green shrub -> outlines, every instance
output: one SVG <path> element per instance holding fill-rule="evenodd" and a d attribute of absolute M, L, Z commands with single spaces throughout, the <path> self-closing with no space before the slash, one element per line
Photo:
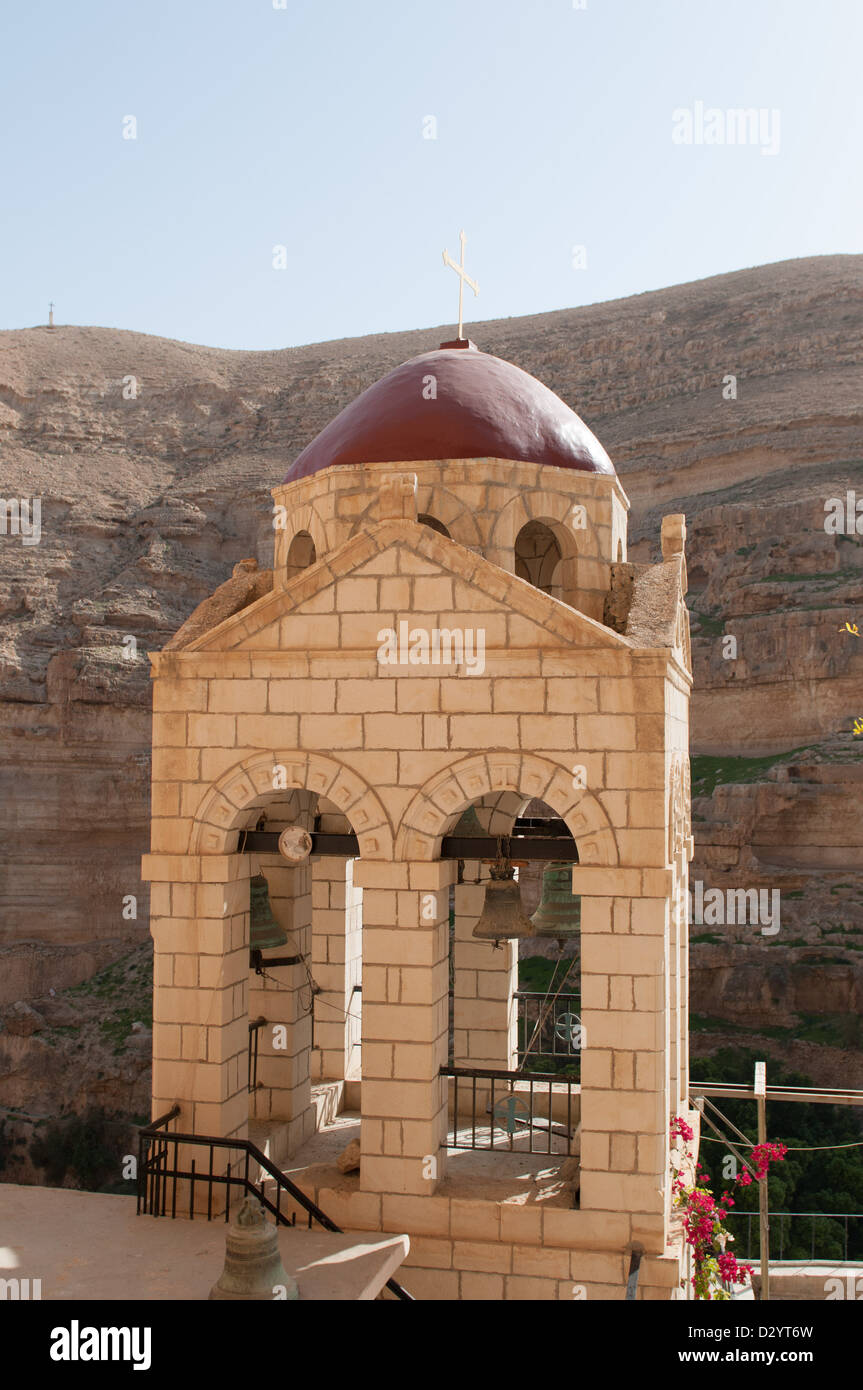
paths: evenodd
<path fill-rule="evenodd" d="M 33 1136 L 29 1153 L 34 1164 L 44 1170 L 49 1185 L 60 1186 L 69 1173 L 77 1180 L 77 1185 L 86 1190 L 97 1190 L 109 1181 L 115 1181 L 120 1168 L 121 1155 L 124 1150 L 122 1127 L 108 1120 L 102 1110 L 89 1109 L 85 1115 L 74 1115 L 50 1122 L 42 1134 Z"/>

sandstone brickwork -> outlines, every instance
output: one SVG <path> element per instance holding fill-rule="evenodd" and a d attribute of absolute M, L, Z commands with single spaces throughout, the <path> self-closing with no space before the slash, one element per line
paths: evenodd
<path fill-rule="evenodd" d="M 361 1056 L 361 1199 L 409 1199 L 415 1266 L 436 1297 L 555 1297 L 579 1275 L 595 1298 L 614 1285 L 633 1242 L 663 1262 L 669 1249 L 668 1118 L 687 1106 L 686 932 L 682 906 L 692 842 L 688 816 L 689 658 L 682 520 L 669 519 L 663 564 L 637 568 L 633 602 L 614 630 L 602 622 L 613 564 L 626 564 L 626 497 L 617 479 L 499 459 L 337 467 L 274 490 L 275 556 L 273 590 L 190 640 L 154 655 L 151 854 L 145 860 L 156 954 L 153 1114 L 178 1103 L 200 1133 L 244 1137 L 251 1117 L 244 1068 L 247 1022 L 259 1014 L 289 1026 L 291 1044 L 276 1055 L 263 1039 L 252 1117 L 284 1120 L 293 1151 L 309 1131 L 311 1078 L 349 1079 L 355 1041 Z M 582 1018 L 586 1037 L 580 1094 L 579 1211 L 556 1211 L 547 1249 L 503 1235 L 501 1211 L 489 1197 L 462 1231 L 447 1193 L 449 974 L 450 888 L 455 887 L 453 1038 L 457 1064 L 508 1070 L 514 1063 L 517 952 L 471 936 L 484 896 L 480 861 L 459 885 L 457 861 L 439 859 L 441 841 L 470 807 L 489 834 L 509 832 L 519 809 L 539 800 L 566 823 L 578 850 L 572 885 L 582 902 Z M 285 968 L 279 1012 L 248 970 L 248 880 L 257 863 L 268 877 L 272 906 L 298 950 L 311 957 L 328 1014 L 316 1008 L 313 1048 L 299 1004 L 306 981 L 304 964 Z M 355 832 L 360 857 L 320 859 L 296 868 L 238 851 L 243 830 L 309 823 L 306 797 L 326 823 Z M 519 578 L 518 538 L 526 526 L 555 542 L 535 550 L 549 571 Z M 361 1038 L 352 1038 L 351 1000 L 361 977 Z M 297 570 L 297 537 L 309 537 L 307 568 Z M 419 640 L 431 632 L 448 636 L 440 650 Z M 447 1240 L 430 1238 L 427 1223 L 445 1223 Z M 652 1292 L 668 1296 L 671 1283 L 657 1274 Z"/>

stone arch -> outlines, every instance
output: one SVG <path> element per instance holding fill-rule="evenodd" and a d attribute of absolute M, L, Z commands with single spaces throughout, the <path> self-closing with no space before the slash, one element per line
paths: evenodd
<path fill-rule="evenodd" d="M 296 531 L 287 549 L 285 563 L 285 574 L 288 582 L 317 561 L 317 550 L 310 532 L 304 529 Z"/>
<path fill-rule="evenodd" d="M 464 758 L 438 773 L 416 794 L 404 814 L 396 841 L 395 860 L 435 860 L 439 857 L 441 841 L 469 804 L 492 793 L 509 791 L 542 800 L 564 820 L 576 842 L 580 864 L 595 866 L 617 866 L 619 862 L 618 846 L 613 828 L 599 800 L 591 791 L 574 787 L 571 769 L 535 754 L 491 752 Z"/>
<path fill-rule="evenodd" d="M 426 513 L 419 513 L 417 517 L 417 521 L 438 533 L 450 538 L 450 533 L 446 526 L 435 517 Z"/>
<path fill-rule="evenodd" d="M 360 857 L 372 860 L 392 859 L 393 839 L 392 828 L 382 802 L 361 776 L 333 757 L 299 750 L 258 751 L 229 768 L 203 794 L 193 821 L 189 854 L 228 854 L 236 852 L 240 830 L 248 827 L 253 813 L 276 799 L 283 800 L 286 789 L 302 789 L 324 796 L 346 816 L 358 837 Z M 274 787 L 274 768 L 285 769 L 278 776 L 278 786 Z"/>
<path fill-rule="evenodd" d="M 544 593 L 559 596 L 559 571 L 563 557 L 561 546 L 554 531 L 543 521 L 530 520 L 519 531 L 514 542 L 514 573 Z"/>
<path fill-rule="evenodd" d="M 482 536 L 474 513 L 461 498 L 449 489 L 439 484 L 420 481 L 417 492 L 418 514 L 432 517 L 444 527 L 448 536 L 466 548 L 476 548 L 482 545 Z"/>
<path fill-rule="evenodd" d="M 476 815 L 488 835 L 509 834 L 516 819 L 530 799 L 525 795 L 510 791 L 497 791 L 487 794 L 475 804 Z"/>
<path fill-rule="evenodd" d="M 327 536 L 326 530 L 316 509 L 313 504 L 307 504 L 290 513 L 287 524 L 281 539 L 278 566 L 284 573 L 291 547 L 297 536 L 304 532 L 310 536 L 314 548 L 316 561 L 322 559 L 332 548 Z"/>
<path fill-rule="evenodd" d="M 581 556 L 600 558 L 598 536 L 590 514 L 590 499 L 580 501 L 571 495 L 538 489 L 514 496 L 502 507 L 495 521 L 489 540 L 489 548 L 499 550 L 512 556 L 516 536 L 529 521 L 541 522 L 551 530 L 559 544 L 564 561 Z M 576 527 L 571 522 L 576 519 L 581 520 L 582 513 L 575 514 L 574 509 L 584 507 L 586 522 L 584 527 Z"/>

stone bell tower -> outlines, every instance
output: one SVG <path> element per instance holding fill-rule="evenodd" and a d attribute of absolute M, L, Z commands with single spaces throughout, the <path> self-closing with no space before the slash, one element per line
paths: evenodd
<path fill-rule="evenodd" d="M 640 1297 L 671 1297 L 680 1280 L 680 1240 L 671 1215 L 668 1120 L 688 1107 L 686 889 L 692 846 L 689 816 L 688 710 L 691 683 L 683 517 L 664 518 L 660 564 L 627 563 L 627 498 L 608 455 L 576 414 L 538 380 L 460 338 L 402 364 L 359 396 L 298 457 L 273 495 L 276 544 L 273 574 L 238 574 L 152 659 L 154 680 L 152 892 L 155 949 L 154 1115 L 180 1104 L 182 1130 L 229 1138 L 279 1130 L 280 1155 L 302 1174 L 302 1145 L 321 1120 L 321 1086 L 331 1083 L 360 1110 L 360 1174 L 347 1178 L 321 1164 L 307 1168 L 308 1189 L 338 1223 L 357 1229 L 407 1230 L 415 1240 L 404 1279 L 422 1297 L 573 1297 L 622 1297 L 631 1250 L 644 1251 Z M 533 1200 L 496 1177 L 461 1177 L 452 1081 L 459 1069 L 512 1072 L 516 952 L 468 936 L 482 908 L 482 879 L 470 890 L 445 846 L 468 809 L 487 836 L 508 836 L 528 803 L 539 800 L 572 840 L 572 891 L 581 898 L 581 1073 L 576 1098 L 581 1155 L 566 1202 Z M 289 935 L 293 959 L 262 982 L 249 969 L 249 878 L 264 873 L 274 914 Z M 251 1017 L 283 1024 L 289 1045 L 280 1051 L 262 1033 L 257 1090 L 249 1097 L 246 1049 Z M 466 932 L 450 941 L 450 889 Z M 451 965 L 457 977 L 455 1034 L 450 1026 Z M 290 857 L 306 831 L 307 854 Z"/>

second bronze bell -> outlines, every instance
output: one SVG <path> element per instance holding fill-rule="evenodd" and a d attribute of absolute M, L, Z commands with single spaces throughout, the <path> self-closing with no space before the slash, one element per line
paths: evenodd
<path fill-rule="evenodd" d="M 259 951 L 286 945 L 288 940 L 287 935 L 274 916 L 270 904 L 267 880 L 263 874 L 259 874 L 250 879 L 250 951 Z"/>
<path fill-rule="evenodd" d="M 557 861 L 549 864 L 543 871 L 541 901 L 531 919 L 536 935 L 543 938 L 556 938 L 562 951 L 567 940 L 578 939 L 580 935 L 580 898 L 572 893 L 572 863 Z"/>
<path fill-rule="evenodd" d="M 513 939 L 526 939 L 536 935 L 536 930 L 530 918 L 525 915 L 521 906 L 519 885 L 514 879 L 514 867 L 510 864 L 501 868 L 493 867 L 492 876 L 486 884 L 486 896 L 481 916 L 475 926 L 472 934 L 475 939 L 497 942 Z"/>

